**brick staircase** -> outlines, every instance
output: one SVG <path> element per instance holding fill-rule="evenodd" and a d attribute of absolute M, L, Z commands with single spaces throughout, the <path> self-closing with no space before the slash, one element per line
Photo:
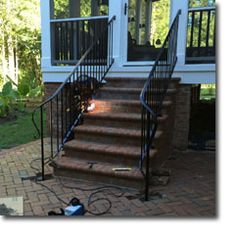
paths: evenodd
<path fill-rule="evenodd" d="M 140 152 L 141 142 L 141 106 L 139 96 L 146 79 L 136 78 L 112 78 L 106 79 L 107 84 L 100 89 L 96 95 L 95 100 L 96 108 L 91 112 L 84 114 L 84 123 L 74 129 L 74 139 L 66 143 L 62 155 L 57 161 L 54 170 L 55 175 L 102 182 L 108 184 L 112 184 L 138 188 L 142 186 L 144 182 L 143 176 L 139 169 Z M 162 116 L 158 118 L 159 122 L 159 126 L 150 154 L 152 170 L 157 169 L 162 162 L 169 156 L 171 149 L 171 141 L 174 122 L 174 111 L 175 95 L 177 91 L 178 79 L 172 79 L 165 101 L 163 103 L 163 112 Z M 127 167 L 132 168 L 128 171 L 116 171 L 112 168 Z"/>

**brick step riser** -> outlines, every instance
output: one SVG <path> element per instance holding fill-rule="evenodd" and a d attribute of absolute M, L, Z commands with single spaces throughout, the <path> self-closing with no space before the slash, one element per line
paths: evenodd
<path fill-rule="evenodd" d="M 107 81 L 108 83 L 104 86 L 106 87 L 110 87 L 127 88 L 138 88 L 142 89 L 143 88 L 146 81 L 132 80 L 131 82 L 131 79 L 127 81 L 128 80 L 124 81 L 119 80 L 121 81 L 114 80 L 112 81 L 111 79 Z M 172 82 L 169 84 L 169 88 L 177 88 L 177 82 Z"/>
<path fill-rule="evenodd" d="M 138 166 L 140 158 L 140 156 L 131 157 L 129 156 L 116 154 L 110 155 L 112 154 L 103 152 L 101 153 L 95 152 L 91 152 L 88 150 L 77 150 L 71 149 L 68 147 L 67 146 L 64 150 L 66 156 L 68 156 L 72 158 L 77 158 L 77 159 L 89 162 L 95 162 L 99 163 L 103 162 L 117 165 L 117 167 L 121 166 L 123 167 L 127 167 Z"/>
<path fill-rule="evenodd" d="M 99 134 L 100 133 L 79 132 L 77 133 L 76 131 L 75 135 L 75 139 L 82 141 L 92 142 L 110 144 L 120 145 L 127 146 L 137 146 L 137 147 L 141 145 L 141 137 L 137 138 L 138 137 L 129 137 L 122 135 L 109 135 L 101 133 Z"/>
<path fill-rule="evenodd" d="M 82 179 L 88 181 L 93 181 L 105 184 L 112 185 L 120 186 L 138 189 L 143 189 L 144 183 L 144 181 L 142 180 L 137 179 L 137 180 L 126 178 L 122 178 L 114 176 L 105 175 L 97 173 L 91 173 L 90 171 L 84 172 L 86 171 L 83 172 L 75 170 L 66 169 L 60 168 L 55 168 L 54 170 L 54 174 L 57 176 L 62 176 L 77 179 Z"/>
<path fill-rule="evenodd" d="M 136 130 L 137 129 L 141 130 L 141 120 L 139 121 L 128 121 L 118 120 L 100 119 L 94 119 L 87 117 L 85 117 L 84 120 L 84 125 L 91 125 L 105 127 L 123 128 L 134 129 Z M 159 122 L 158 129 L 159 130 L 163 129 L 167 123 L 167 122 L 162 121 L 164 122 Z"/>
<path fill-rule="evenodd" d="M 136 113 L 141 114 L 142 110 L 142 106 L 139 104 L 134 104 L 130 105 L 128 104 L 124 104 L 112 103 L 112 105 L 110 104 L 105 104 L 100 103 L 96 104 L 96 109 L 97 109 L 101 112 L 108 112 L 129 113 Z M 163 106 L 162 110 L 162 114 L 164 115 L 168 113 L 168 112 L 171 107 L 172 106 Z"/>
<path fill-rule="evenodd" d="M 101 90 L 96 94 L 96 99 L 119 99 L 124 100 L 122 99 L 129 100 L 139 100 L 140 98 L 140 93 L 129 93 L 117 91 L 112 91 L 112 92 L 104 90 L 105 91 Z M 172 95 L 171 94 L 167 94 L 165 98 L 166 100 L 170 100 L 172 97 Z"/>

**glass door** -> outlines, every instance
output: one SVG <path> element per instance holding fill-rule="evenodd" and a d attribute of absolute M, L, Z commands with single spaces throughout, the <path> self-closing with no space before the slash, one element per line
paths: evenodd
<path fill-rule="evenodd" d="M 157 54 L 163 43 L 169 29 L 170 9 L 170 0 L 128 0 L 128 13 L 127 19 L 128 23 L 127 50 L 127 61 L 152 61 L 156 59 Z"/>

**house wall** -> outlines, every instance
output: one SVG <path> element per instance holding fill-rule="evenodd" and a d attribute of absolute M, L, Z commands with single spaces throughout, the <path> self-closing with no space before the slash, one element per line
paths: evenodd
<path fill-rule="evenodd" d="M 127 0 L 110 0 L 109 13 L 109 18 L 116 14 L 116 19 L 114 23 L 114 37 L 113 49 L 115 62 L 108 75 L 110 77 L 142 77 L 147 78 L 153 62 L 127 62 L 127 21 L 124 15 L 124 6 Z M 214 64 L 192 65 L 185 65 L 185 53 L 187 22 L 188 0 L 172 0 L 171 7 L 171 22 L 172 22 L 178 10 L 181 9 L 181 14 L 179 24 L 178 46 L 177 49 L 178 61 L 175 70 L 174 76 L 181 78 L 181 83 L 184 84 L 210 84 L 216 82 L 216 67 Z M 72 71 L 73 67 L 69 66 L 52 66 L 51 61 L 51 47 L 50 40 L 51 42 L 50 31 L 50 0 L 41 0 L 41 13 L 42 43 L 42 59 L 41 67 L 43 76 L 43 80 L 45 83 L 50 82 L 63 82 L 66 78 L 68 74 Z"/>
<path fill-rule="evenodd" d="M 175 69 L 173 77 L 177 77 L 181 78 L 181 83 L 178 92 L 176 96 L 175 111 L 174 115 L 175 119 L 174 124 L 173 142 L 174 148 L 181 149 L 186 149 L 188 145 L 188 137 L 189 129 L 191 84 L 210 84 L 216 82 L 216 64 L 190 65 L 185 65 L 185 53 L 187 22 L 188 0 L 172 0 L 171 7 L 171 22 L 172 22 L 178 10 L 181 9 L 181 14 L 179 24 L 178 46 L 177 49 L 178 60 Z M 109 18 L 116 14 L 116 19 L 114 23 L 114 40 L 113 49 L 115 62 L 107 76 L 110 77 L 124 77 L 128 78 L 141 77 L 147 79 L 152 66 L 153 62 L 127 62 L 126 58 L 127 50 L 127 40 L 125 32 L 127 32 L 127 22 L 124 16 L 124 6 L 127 0 L 110 0 L 109 13 Z M 46 97 L 50 96 L 67 77 L 72 70 L 74 66 L 52 66 L 51 62 L 50 13 L 50 0 L 41 0 L 42 50 L 42 63 L 41 63 L 43 78 L 45 85 L 45 91 Z"/>

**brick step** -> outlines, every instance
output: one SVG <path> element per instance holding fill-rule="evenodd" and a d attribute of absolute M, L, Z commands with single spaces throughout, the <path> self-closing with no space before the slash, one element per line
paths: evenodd
<path fill-rule="evenodd" d="M 110 127 L 117 127 L 133 129 L 141 129 L 141 114 L 135 113 L 122 113 L 102 112 L 97 112 L 95 113 L 84 113 L 84 124 L 87 125 L 92 125 Z M 168 118 L 168 116 L 166 115 L 162 115 L 164 116 L 158 117 L 159 129 L 163 128 L 162 127 L 166 122 Z"/>
<path fill-rule="evenodd" d="M 81 179 L 100 182 L 101 183 L 128 187 L 135 188 L 143 188 L 144 178 L 138 167 L 130 167 L 133 168 L 129 171 L 114 171 L 113 168 L 122 167 L 122 166 L 115 164 L 100 163 L 94 164 L 90 169 L 90 164 L 85 160 L 80 160 L 72 158 L 66 156 L 62 156 L 57 162 L 57 167 L 54 168 L 54 174 L 58 176 L 63 176 L 72 178 Z M 124 167 L 129 167 L 128 165 Z"/>
<path fill-rule="evenodd" d="M 65 155 L 71 157 L 75 159 L 87 161 L 92 161 L 100 163 L 102 162 L 107 163 L 117 164 L 123 166 L 129 165 L 133 166 L 137 166 L 139 162 L 140 158 L 140 146 L 135 146 L 137 147 L 123 145 L 105 144 L 93 142 L 88 142 L 77 140 L 73 140 L 66 143 L 64 149 Z M 150 158 L 154 158 L 158 152 L 155 148 L 150 151 Z"/>
<path fill-rule="evenodd" d="M 147 80 L 147 78 L 106 78 L 107 84 L 106 86 L 119 87 L 132 88 L 130 87 L 139 88 L 143 88 L 144 85 Z M 178 83 L 179 83 L 180 79 L 178 78 L 172 78 L 169 85 L 169 88 L 176 88 Z M 164 80 L 162 79 L 158 79 L 158 81 Z"/>
<path fill-rule="evenodd" d="M 96 97 L 98 99 L 126 99 L 137 100 L 139 99 L 142 88 L 129 88 L 115 87 L 111 87 L 107 85 L 107 86 L 104 87 L 99 89 L 97 94 Z M 175 89 L 168 89 L 165 99 L 167 100 L 168 99 L 174 94 L 175 94 L 177 90 Z M 162 91 L 158 91 L 157 94 L 160 94 L 161 92 Z"/>
<path fill-rule="evenodd" d="M 135 146 L 137 147 L 141 145 L 141 129 L 130 129 L 124 128 L 104 127 L 100 126 L 84 125 L 80 125 L 82 126 L 77 126 L 74 130 L 75 135 L 75 139 L 83 141 L 100 143 L 111 144 L 127 146 Z M 157 133 L 156 131 L 155 139 L 159 139 L 163 132 L 158 129 Z"/>
<path fill-rule="evenodd" d="M 89 113 L 91 114 L 103 112 L 113 112 L 126 113 L 124 112 L 131 113 L 136 113 L 141 114 L 142 110 L 142 106 L 140 100 L 132 100 L 112 99 L 106 100 L 98 99 L 94 99 L 95 107 L 95 109 L 91 112 Z M 167 101 L 163 101 L 162 114 L 167 114 L 168 110 L 171 108 L 172 104 L 173 104 L 171 100 L 165 100 Z"/>

